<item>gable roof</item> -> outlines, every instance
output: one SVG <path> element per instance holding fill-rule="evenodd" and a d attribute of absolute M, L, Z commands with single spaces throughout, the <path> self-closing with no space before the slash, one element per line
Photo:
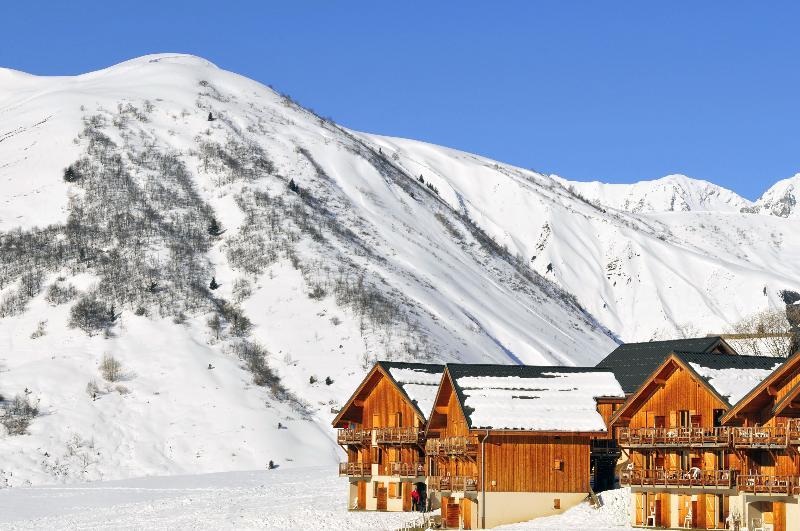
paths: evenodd
<path fill-rule="evenodd" d="M 372 390 L 382 378 L 387 378 L 424 421 L 432 408 L 433 399 L 444 369 L 444 365 L 436 364 L 378 361 L 364 378 L 358 387 L 345 404 L 332 422 L 332 426 L 337 426 L 343 419 L 348 411 L 358 399 L 363 400 Z"/>
<path fill-rule="evenodd" d="M 415 363 L 381 361 L 377 363 L 387 372 L 389 376 L 422 416 L 423 420 L 426 420 L 432 408 L 445 366 L 438 364 Z"/>
<path fill-rule="evenodd" d="M 678 352 L 674 354 L 690 365 L 696 374 L 700 377 L 724 399 L 729 407 L 737 403 L 751 390 L 756 387 L 776 369 L 785 362 L 786 358 L 766 356 L 748 356 L 713 353 L 697 353 Z"/>
<path fill-rule="evenodd" d="M 642 384 L 664 361 L 671 352 L 688 352 L 705 353 L 710 352 L 718 347 L 723 351 L 736 355 L 735 351 L 719 336 L 633 343 L 627 343 L 619 346 L 595 366 L 612 370 L 626 394 L 634 394 Z"/>
<path fill-rule="evenodd" d="M 671 367 L 681 367 L 686 370 L 728 409 L 750 389 L 769 375 L 776 365 L 782 363 L 781 358 L 758 356 L 743 356 L 732 354 L 685 352 L 670 352 L 643 381 L 639 387 L 613 416 L 609 421 L 609 425 L 616 424 L 619 419 L 625 417 L 625 413 L 633 407 L 639 408 L 652 394 L 653 386 L 660 386 L 665 378 L 669 378 L 675 371 L 664 373 Z"/>
<path fill-rule="evenodd" d="M 794 371 L 800 367 L 800 351 L 787 358 L 773 358 L 784 360 L 783 364 L 771 372 L 762 382 L 752 389 L 729 411 L 722 418 L 723 423 L 729 422 L 740 413 L 749 408 L 758 408 L 763 407 L 771 401 L 772 393 L 770 388 L 780 381 L 785 376 L 789 375 Z M 785 404 L 776 404 L 771 413 L 775 414 L 779 405 Z M 785 399 L 792 395 L 796 389 L 792 389 Z"/>
<path fill-rule="evenodd" d="M 461 364 L 447 364 L 446 369 L 453 384 L 453 388 L 469 429 L 513 430 L 543 432 L 606 432 L 606 424 L 597 410 L 596 399 L 602 397 L 625 397 L 611 370 L 585 367 Z"/>

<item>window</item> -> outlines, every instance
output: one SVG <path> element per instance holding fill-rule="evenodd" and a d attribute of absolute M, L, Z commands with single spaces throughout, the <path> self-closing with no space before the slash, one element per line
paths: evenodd
<path fill-rule="evenodd" d="M 373 414 L 372 417 L 372 423 L 371 428 L 375 428 L 380 426 L 380 418 L 378 414 Z"/>
<path fill-rule="evenodd" d="M 561 507 L 560 500 L 561 499 L 558 498 L 554 499 L 553 506 L 554 509 L 560 509 Z"/>
<path fill-rule="evenodd" d="M 721 409 L 715 409 L 713 412 L 713 426 L 716 427 L 722 426 L 721 419 L 725 412 L 725 410 Z"/>
<path fill-rule="evenodd" d="M 404 484 L 397 482 L 399 483 L 389 483 L 389 487 L 388 496 L 391 498 L 402 498 L 402 490 L 403 492 L 402 485 Z"/>
<path fill-rule="evenodd" d="M 395 416 L 395 426 L 398 427 L 402 427 L 402 413 L 398 412 Z"/>
<path fill-rule="evenodd" d="M 691 426 L 691 421 L 690 412 L 687 410 L 679 410 L 679 427 L 686 428 Z"/>
<path fill-rule="evenodd" d="M 655 416 L 654 421 L 654 427 L 657 428 L 664 428 L 665 426 L 665 416 Z"/>

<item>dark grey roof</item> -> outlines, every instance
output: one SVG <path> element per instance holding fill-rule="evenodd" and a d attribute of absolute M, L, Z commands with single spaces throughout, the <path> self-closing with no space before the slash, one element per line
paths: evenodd
<path fill-rule="evenodd" d="M 714 353 L 698 353 L 677 352 L 673 353 L 687 364 L 694 364 L 701 367 L 716 370 L 736 369 L 740 371 L 736 387 L 749 386 L 756 387 L 764 379 L 778 366 L 786 362 L 788 358 L 768 356 L 756 356 L 734 355 Z M 719 383 L 715 380 L 698 373 L 723 399 L 730 407 L 742 397 L 750 389 L 743 388 L 743 392 L 736 394 L 724 380 L 721 389 Z M 756 373 L 750 372 L 746 382 L 742 379 L 742 375 L 748 374 L 746 370 L 759 369 Z M 691 368 L 697 371 L 697 366 Z M 737 394 L 733 397 L 726 395 Z M 769 373 L 761 371 L 770 371 Z"/>
<path fill-rule="evenodd" d="M 619 346 L 605 358 L 597 364 L 597 368 L 606 368 L 612 370 L 626 394 L 634 393 L 639 387 L 663 362 L 669 354 L 676 351 L 683 352 L 705 353 L 714 349 L 722 340 L 719 336 L 708 337 L 634 343 L 627 343 Z M 719 354 L 709 354 L 715 356 Z"/>

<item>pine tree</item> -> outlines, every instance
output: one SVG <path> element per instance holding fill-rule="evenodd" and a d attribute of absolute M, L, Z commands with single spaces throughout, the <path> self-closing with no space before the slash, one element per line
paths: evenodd
<path fill-rule="evenodd" d="M 214 121 L 215 119 L 212 113 L 210 111 L 208 114 L 208 121 Z"/>
<path fill-rule="evenodd" d="M 220 285 L 216 282 L 215 277 L 212 277 L 209 287 L 212 290 L 216 290 L 219 286 Z"/>
<path fill-rule="evenodd" d="M 425 184 L 425 182 L 422 174 L 421 174 L 418 179 L 420 183 Z"/>
<path fill-rule="evenodd" d="M 63 177 L 64 181 L 70 183 L 74 182 L 78 180 L 78 176 L 77 171 L 76 173 L 74 169 L 71 165 L 65 169 Z"/>
<path fill-rule="evenodd" d="M 288 188 L 292 191 L 296 193 L 300 193 L 300 189 L 299 187 L 292 178 L 288 184 Z"/>
<path fill-rule="evenodd" d="M 210 225 L 209 223 L 208 232 L 209 234 L 216 237 L 221 235 L 224 231 L 219 224 L 215 218 L 212 218 Z"/>

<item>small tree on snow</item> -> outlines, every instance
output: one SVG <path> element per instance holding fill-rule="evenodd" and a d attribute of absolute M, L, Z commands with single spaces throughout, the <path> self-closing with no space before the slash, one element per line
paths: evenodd
<path fill-rule="evenodd" d="M 65 182 L 71 183 L 77 181 L 79 177 L 77 173 L 71 165 L 64 170 L 63 178 Z"/>
<path fill-rule="evenodd" d="M 299 187 L 292 178 L 289 183 L 288 186 L 289 190 L 295 193 L 299 193 L 300 192 L 300 188 Z"/>
<path fill-rule="evenodd" d="M 210 121 L 214 121 L 215 119 L 212 113 L 210 112 L 209 111 L 207 120 Z"/>
<path fill-rule="evenodd" d="M 118 381 L 122 375 L 122 365 L 120 361 L 116 359 L 113 355 L 105 354 L 101 360 L 100 369 L 101 374 L 106 381 L 113 382 Z"/>
<path fill-rule="evenodd" d="M 212 218 L 210 225 L 209 223 L 208 232 L 209 234 L 216 237 L 224 233 L 224 232 L 216 219 Z"/>
<path fill-rule="evenodd" d="M 220 285 L 216 282 L 215 277 L 212 277 L 209 287 L 212 290 L 216 290 L 219 286 Z"/>

